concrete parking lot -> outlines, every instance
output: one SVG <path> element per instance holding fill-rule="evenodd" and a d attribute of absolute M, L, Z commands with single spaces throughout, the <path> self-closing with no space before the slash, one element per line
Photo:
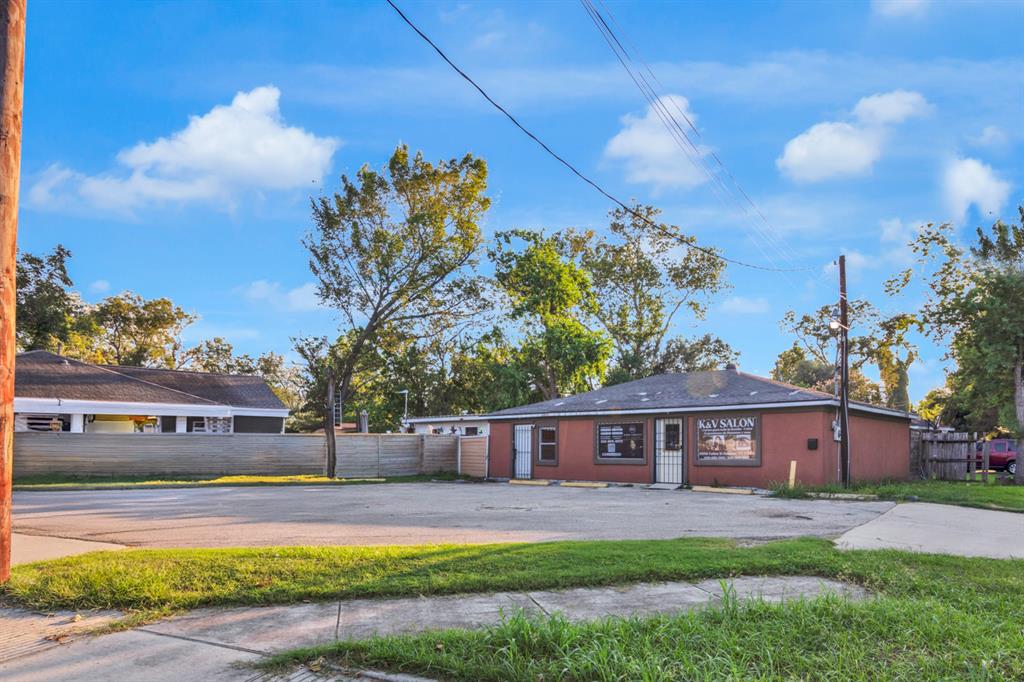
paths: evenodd
<path fill-rule="evenodd" d="M 771 499 L 754 496 L 612 487 L 603 489 L 516 486 L 494 483 L 417 483 L 340 486 L 187 488 L 151 490 L 16 491 L 14 495 L 14 531 L 24 534 L 52 536 L 144 547 L 216 547 L 286 545 L 363 545 L 514 542 L 596 539 L 661 539 L 688 536 L 714 536 L 761 540 L 810 535 L 835 537 L 892 509 L 893 503 Z"/>

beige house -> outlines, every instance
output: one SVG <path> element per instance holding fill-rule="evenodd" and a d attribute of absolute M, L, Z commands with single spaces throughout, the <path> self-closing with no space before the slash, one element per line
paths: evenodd
<path fill-rule="evenodd" d="M 15 430 L 85 433 L 141 433 L 164 434 L 200 433 L 283 433 L 288 410 L 261 377 L 134 367 L 93 365 L 45 351 L 30 351 L 17 355 L 15 366 Z"/>

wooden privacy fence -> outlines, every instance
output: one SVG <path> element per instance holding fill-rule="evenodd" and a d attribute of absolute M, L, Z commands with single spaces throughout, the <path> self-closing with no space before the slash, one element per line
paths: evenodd
<path fill-rule="evenodd" d="M 457 435 L 397 434 L 338 434 L 337 439 L 337 476 L 345 478 L 402 476 L 443 472 L 455 472 L 457 468 Z"/>
<path fill-rule="evenodd" d="M 912 440 L 911 454 L 912 458 L 912 470 L 922 478 L 958 481 L 988 480 L 990 463 L 989 442 L 983 442 L 979 453 L 978 446 L 978 433 L 956 432 L 924 432 L 915 434 Z"/>
<path fill-rule="evenodd" d="M 325 444 L 323 435 L 302 434 L 88 434 L 18 432 L 14 440 L 14 477 L 52 474 L 109 476 L 118 475 L 162 475 L 187 476 L 323 474 L 325 466 Z M 457 470 L 457 436 L 447 435 L 380 434 L 338 435 L 338 456 L 337 473 L 338 477 L 389 477 Z"/>
<path fill-rule="evenodd" d="M 165 475 L 188 476 L 234 475 L 322 474 L 324 466 L 324 440 L 322 436 L 281 434 L 96 434 L 18 432 L 14 439 L 14 477 L 51 474 L 78 475 Z"/>
<path fill-rule="evenodd" d="M 457 474 L 478 478 L 487 478 L 489 474 L 489 437 L 485 435 L 479 436 L 466 436 L 459 438 L 457 456 Z"/>

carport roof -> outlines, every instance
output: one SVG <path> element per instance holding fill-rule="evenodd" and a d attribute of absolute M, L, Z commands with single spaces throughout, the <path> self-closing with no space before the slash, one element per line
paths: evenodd
<path fill-rule="evenodd" d="M 839 405 L 833 394 L 795 386 L 731 369 L 663 374 L 579 394 L 497 411 L 487 415 L 489 419 L 513 418 L 523 416 L 599 415 L 603 413 L 658 413 L 668 411 L 693 411 L 707 409 L 777 408 L 817 405 Z M 850 410 L 875 412 L 907 418 L 907 413 L 893 409 L 851 402 Z"/>

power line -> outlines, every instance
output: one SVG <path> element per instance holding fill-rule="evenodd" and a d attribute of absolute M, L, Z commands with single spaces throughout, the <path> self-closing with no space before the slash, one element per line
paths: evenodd
<path fill-rule="evenodd" d="M 472 86 L 494 107 L 513 123 L 517 128 L 531 139 L 547 153 L 602 195 L 636 218 L 659 230 L 663 228 L 618 199 L 556 152 L 526 127 L 512 114 L 496 101 L 475 81 L 449 58 L 445 52 L 439 47 L 403 13 L 393 0 L 386 1 L 404 22 L 416 33 L 457 73 Z M 749 263 L 727 257 L 715 250 L 703 247 L 685 240 L 679 240 L 686 248 L 697 250 L 722 261 L 743 267 L 770 272 L 793 272 L 809 270 L 809 268 L 786 268 L 772 267 Z"/>
<path fill-rule="evenodd" d="M 639 63 L 650 76 L 652 81 L 663 87 L 652 69 L 642 58 L 610 10 L 602 0 L 597 0 L 610 20 L 623 34 L 622 41 L 592 0 L 580 0 L 581 5 L 618 60 L 641 92 L 677 144 L 687 155 L 691 162 L 711 180 L 712 189 L 723 205 L 730 205 L 751 221 L 748 225 L 745 219 L 741 224 L 750 236 L 762 240 L 784 260 L 795 261 L 795 256 L 785 243 L 775 237 L 775 229 L 728 169 L 713 149 L 701 150 L 682 126 L 635 62 Z M 698 141 L 704 139 L 693 121 L 674 99 L 666 98 L 684 120 Z M 770 255 L 761 248 L 760 242 L 756 242 L 759 250 L 770 263 L 776 265 Z M 747 206 L 749 206 L 768 230 L 763 230 Z M 729 183 L 724 181 L 719 172 L 728 177 Z M 715 160 L 713 165 L 707 157 Z M 686 142 L 685 147 L 681 142 L 681 138 Z"/>
<path fill-rule="evenodd" d="M 661 98 L 650 85 L 642 73 L 631 68 L 632 59 L 620 40 L 592 3 L 587 0 L 580 0 L 583 7 L 599 32 L 648 103 L 651 111 L 659 118 L 669 135 L 696 168 L 704 173 L 711 182 L 712 191 L 723 205 L 729 206 L 729 189 L 717 175 L 713 173 L 703 153 L 690 138 Z M 762 247 L 760 241 L 754 241 L 762 256 L 773 266 L 777 266 L 773 259 Z M 745 209 L 737 204 L 734 197 L 732 202 L 745 214 Z M 680 107 L 673 101 L 677 110 L 682 111 Z M 765 242 L 770 242 L 762 235 Z M 683 115 L 689 123 L 689 118 Z"/>

